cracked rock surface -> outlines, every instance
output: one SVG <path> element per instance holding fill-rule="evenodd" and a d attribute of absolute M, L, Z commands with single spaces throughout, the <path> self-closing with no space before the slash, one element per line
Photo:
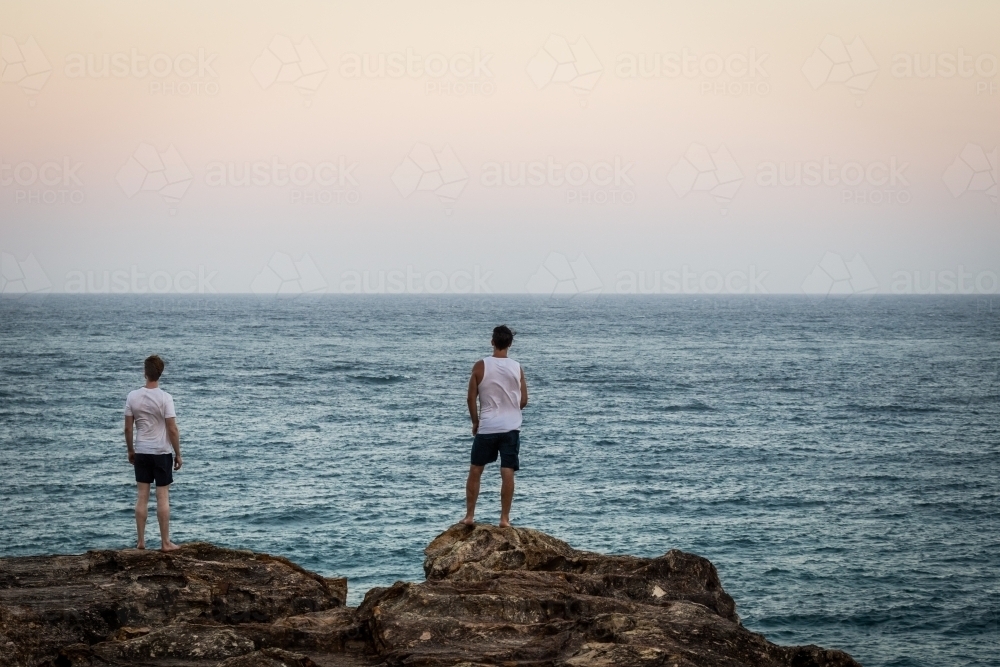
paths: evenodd
<path fill-rule="evenodd" d="M 151 551 L 93 551 L 83 555 L 0 559 L 0 666 L 49 667 L 129 665 L 256 667 L 306 667 L 380 665 L 521 665 L 729 667 L 849 667 L 858 665 L 847 653 L 812 646 L 781 647 L 741 626 L 733 600 L 723 589 L 714 566 L 705 558 L 674 550 L 656 559 L 603 555 L 575 550 L 564 542 L 530 529 L 455 525 L 440 535 L 425 549 L 425 581 L 370 590 L 359 608 L 344 607 L 348 582 L 311 573 L 283 558 L 219 548 L 208 544 L 189 544 L 170 554 Z"/>

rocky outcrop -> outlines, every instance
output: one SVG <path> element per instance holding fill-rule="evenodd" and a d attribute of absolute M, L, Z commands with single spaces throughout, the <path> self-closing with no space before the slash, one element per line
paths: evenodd
<path fill-rule="evenodd" d="M 706 559 L 674 549 L 656 560 L 628 556 L 608 556 L 574 550 L 566 543 L 539 532 L 525 529 L 495 529 L 491 526 L 480 526 L 473 530 L 460 526 L 455 526 L 437 537 L 425 550 L 424 570 L 428 581 L 481 582 L 496 580 L 498 574 L 519 572 L 519 577 L 543 585 L 556 581 L 570 583 L 577 594 L 660 605 L 676 600 L 686 600 L 700 604 L 730 621 L 739 622 L 734 601 L 723 589 L 714 566 Z M 552 573 L 562 574 L 553 578 Z"/>
<path fill-rule="evenodd" d="M 156 551 L 93 551 L 82 555 L 0 559 L 0 665 L 71 664 L 88 661 L 130 663 L 157 658 L 190 658 L 215 664 L 222 659 L 256 650 L 248 633 L 232 631 L 232 627 L 273 627 L 275 636 L 296 633 L 280 624 L 300 615 L 343 607 L 347 589 L 346 579 L 328 579 L 307 571 L 284 558 L 219 548 L 196 542 L 169 554 Z"/>
<path fill-rule="evenodd" d="M 464 662 L 494 664 L 625 665 L 675 665 L 679 667 L 766 666 L 845 666 L 858 664 L 844 653 L 811 647 L 780 647 L 741 627 L 732 598 L 723 590 L 714 566 L 704 558 L 675 550 L 655 559 L 602 555 L 574 550 L 568 544 L 533 530 L 455 525 L 427 546 L 424 567 L 427 581 L 421 584 L 398 583 L 390 588 L 370 592 L 358 612 L 368 627 L 374 648 L 383 659 L 394 664 L 452 665 Z"/>
<path fill-rule="evenodd" d="M 324 578 L 277 557 L 192 543 L 175 552 L 97 551 L 86 555 L 0 559 L 0 665 L 222 665 L 226 667 L 307 667 L 329 665 L 675 665 L 679 667 L 846 667 L 858 664 L 845 653 L 814 647 L 781 647 L 744 628 L 710 561 L 677 550 L 653 559 L 585 553 L 549 536 L 529 529 L 455 525 L 440 535 L 425 549 L 425 583 L 402 583 L 369 591 L 359 608 L 344 607 L 346 580 Z"/>

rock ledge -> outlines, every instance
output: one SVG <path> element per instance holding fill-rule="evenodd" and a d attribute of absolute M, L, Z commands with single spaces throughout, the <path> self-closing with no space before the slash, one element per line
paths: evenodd
<path fill-rule="evenodd" d="M 347 580 L 325 578 L 278 557 L 196 543 L 169 554 L 152 551 L 92 551 L 83 555 L 0 559 L 0 665 L 10 667 L 144 665 L 247 667 L 318 667 L 337 665 L 513 665 L 732 667 L 858 667 L 847 653 L 812 646 L 781 647 L 742 627 L 732 599 L 723 589 L 714 566 L 705 558 L 674 550 L 656 559 L 603 555 L 575 550 L 564 542 L 530 529 L 453 525 L 425 549 L 425 581 L 370 590 L 359 608 L 345 607 Z"/>

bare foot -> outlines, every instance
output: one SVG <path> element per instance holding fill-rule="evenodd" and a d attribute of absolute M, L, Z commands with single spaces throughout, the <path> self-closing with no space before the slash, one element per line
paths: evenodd
<path fill-rule="evenodd" d="M 142 541 L 138 542 L 136 547 L 135 548 L 139 550 L 143 550 L 145 549 L 145 545 L 144 542 L 140 542 Z"/>
<path fill-rule="evenodd" d="M 472 517 L 470 517 L 466 516 L 464 519 L 459 522 L 460 524 L 468 526 L 473 526 L 476 524 L 475 523 Z"/>
<path fill-rule="evenodd" d="M 177 544 L 170 542 L 166 542 L 168 543 L 163 543 L 161 547 L 161 551 L 166 552 L 174 551 L 180 548 Z"/>
<path fill-rule="evenodd" d="M 499 523 L 499 527 L 502 528 L 512 527 L 510 521 L 508 520 L 501 520 Z"/>

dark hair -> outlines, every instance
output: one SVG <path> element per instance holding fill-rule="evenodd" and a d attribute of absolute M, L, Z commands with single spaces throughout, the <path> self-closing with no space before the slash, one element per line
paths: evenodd
<path fill-rule="evenodd" d="M 164 361 L 157 355 L 151 355 L 144 360 L 144 372 L 147 379 L 151 381 L 158 381 L 164 369 L 165 365 Z"/>
<path fill-rule="evenodd" d="M 517 332 L 512 331 L 507 325 L 501 325 L 493 328 L 492 339 L 493 345 L 498 349 L 506 349 L 510 347 Z"/>

